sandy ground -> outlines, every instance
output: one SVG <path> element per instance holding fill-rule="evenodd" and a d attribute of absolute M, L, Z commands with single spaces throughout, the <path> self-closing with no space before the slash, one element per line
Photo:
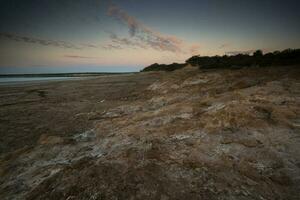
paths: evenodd
<path fill-rule="evenodd" d="M 0 169 L 0 199 L 186 199 L 299 199 L 300 171 L 300 67 L 295 67 L 251 68 L 232 70 L 211 70 L 205 71 L 190 67 L 168 73 L 144 73 L 126 76 L 103 77 L 94 79 L 24 86 L 0 87 L 0 129 L 1 133 L 0 148 L 1 152 Z"/>
<path fill-rule="evenodd" d="M 1 155 L 20 148 L 35 146 L 38 140 L 42 134 L 47 134 L 61 136 L 68 136 L 83 132 L 89 129 L 94 120 L 87 114 L 94 112 L 102 112 L 108 109 L 124 104 L 132 99 L 136 99 L 141 90 L 156 80 L 156 75 L 117 75 L 79 80 L 71 81 L 70 80 L 45 83 L 28 83 L 4 86 L 0 86 L 0 131 L 1 135 L 0 142 L 0 149 Z M 144 98 L 141 94 L 138 98 Z"/>

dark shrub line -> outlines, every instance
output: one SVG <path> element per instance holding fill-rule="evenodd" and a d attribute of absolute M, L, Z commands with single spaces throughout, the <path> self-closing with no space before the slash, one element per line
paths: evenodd
<path fill-rule="evenodd" d="M 172 71 L 182 68 L 187 64 L 185 63 L 181 64 L 177 63 L 169 64 L 170 65 L 164 64 L 160 64 L 156 63 L 154 64 L 153 64 L 143 69 L 142 72 L 153 71 Z"/>
<path fill-rule="evenodd" d="M 193 66 L 198 66 L 201 68 L 231 68 L 249 66 L 268 66 L 289 65 L 300 64 L 300 49 L 288 49 L 281 51 L 277 51 L 269 53 L 263 54 L 261 50 L 258 50 L 251 55 L 245 54 L 239 54 L 230 56 L 226 55 L 222 56 L 211 56 L 213 57 L 205 56 L 194 56 L 185 61 L 187 64 L 191 64 Z"/>
<path fill-rule="evenodd" d="M 256 66 L 262 66 L 260 67 L 269 66 L 278 66 L 293 65 L 300 64 L 300 49 L 287 49 L 282 51 L 276 51 L 264 54 L 261 50 L 258 50 L 251 55 L 247 54 L 243 54 L 218 56 L 199 56 L 201 55 L 193 56 L 185 61 L 187 62 L 182 64 L 177 63 L 169 64 L 170 65 L 163 64 L 159 64 L 155 63 L 147 67 L 142 70 L 143 72 L 150 71 L 173 71 L 182 68 L 188 64 L 194 66 L 198 66 L 203 69 L 216 68 L 234 68 Z"/>

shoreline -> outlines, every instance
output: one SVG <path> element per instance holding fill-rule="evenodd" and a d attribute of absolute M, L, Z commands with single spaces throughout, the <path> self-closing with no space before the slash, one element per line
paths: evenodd
<path fill-rule="evenodd" d="M 75 74 L 71 73 L 73 74 L 60 74 L 60 76 L 51 76 L 57 74 L 51 74 L 53 75 L 47 74 L 34 75 L 32 74 L 12 75 L 0 75 L 0 87 L 5 86 L 13 86 L 24 85 L 42 84 L 54 82 L 69 81 L 76 81 L 89 79 L 98 78 L 110 77 L 115 76 L 113 77 L 120 76 L 130 76 L 138 73 L 105 73 L 89 74 L 91 73 L 85 74 L 81 73 L 79 74 Z M 4 81 L 3 79 L 7 79 L 8 81 Z M 68 75 L 70 76 L 65 76 Z M 27 79 L 29 80 L 24 80 Z"/>
<path fill-rule="evenodd" d="M 83 77 L 52 77 L 48 79 L 44 77 L 42 77 L 42 78 L 34 80 L 14 80 L 4 81 L 0 79 L 0 87 L 5 86 L 16 86 L 20 85 L 27 86 L 35 84 L 44 84 L 53 82 L 70 81 L 81 80 L 85 78 Z M 7 78 L 10 79 L 16 79 L 14 78 Z"/>
<path fill-rule="evenodd" d="M 113 73 L 115 72 L 85 72 L 83 73 L 79 72 L 77 73 L 39 73 L 35 74 L 31 73 L 27 74 L 0 74 L 0 78 L 18 77 L 70 77 L 93 76 L 97 76 L 114 75 L 130 74 L 134 74 L 139 72 L 119 72 Z"/>

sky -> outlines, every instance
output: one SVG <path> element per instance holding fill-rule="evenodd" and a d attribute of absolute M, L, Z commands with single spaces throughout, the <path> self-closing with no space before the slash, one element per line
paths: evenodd
<path fill-rule="evenodd" d="M 257 49 L 261 49 L 265 52 L 300 47 L 300 0 L 252 0 L 242 0 L 131 0 L 0 0 L 0 73 L 54 72 L 85 71 L 137 71 L 153 63 L 164 63 L 183 62 L 188 58 L 194 55 L 216 55 L 233 54 L 241 52 L 251 52 Z"/>

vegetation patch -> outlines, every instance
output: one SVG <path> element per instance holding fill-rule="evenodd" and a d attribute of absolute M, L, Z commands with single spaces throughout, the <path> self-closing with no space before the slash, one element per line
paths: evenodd
<path fill-rule="evenodd" d="M 155 63 L 143 69 L 142 72 L 153 71 L 172 71 L 183 68 L 188 65 L 197 66 L 202 69 L 225 68 L 237 69 L 243 67 L 255 67 L 276 66 L 280 66 L 295 65 L 300 64 L 300 49 L 285 49 L 287 50 L 270 52 L 265 54 L 260 50 L 255 51 L 253 54 L 241 54 L 231 55 L 217 56 L 219 55 L 213 56 L 203 56 L 197 55 L 190 58 L 186 60 L 186 63 L 178 64 L 180 63 L 166 64 L 159 64 Z"/>
<path fill-rule="evenodd" d="M 154 64 L 153 64 L 143 69 L 142 72 L 153 71 L 172 71 L 183 68 L 186 64 L 184 63 L 180 64 L 178 63 L 168 64 L 170 65 L 164 64 L 160 64 L 156 63 Z"/>
<path fill-rule="evenodd" d="M 213 57 L 205 56 L 194 56 L 185 61 L 186 63 L 194 66 L 198 66 L 202 69 L 209 68 L 234 68 L 256 66 L 277 66 L 294 65 L 300 63 L 300 49 L 288 49 L 283 51 L 277 51 L 264 54 L 261 50 L 255 51 L 252 55 L 246 54 L 240 54 L 228 56 L 229 55 L 219 56 L 211 56 Z"/>

